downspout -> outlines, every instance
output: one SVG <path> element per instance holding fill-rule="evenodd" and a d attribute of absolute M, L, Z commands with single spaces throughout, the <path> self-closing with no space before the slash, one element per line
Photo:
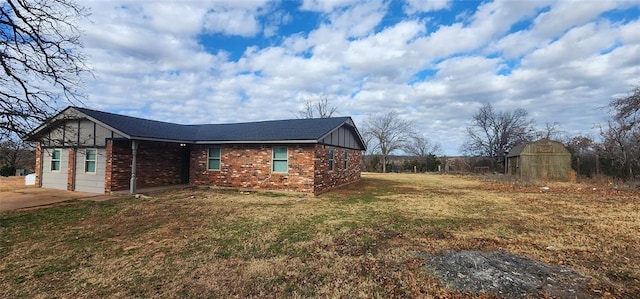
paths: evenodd
<path fill-rule="evenodd" d="M 132 140 L 131 149 L 132 147 L 132 160 L 131 169 L 130 190 L 130 194 L 135 194 L 136 190 L 136 175 L 137 159 L 136 159 L 138 145 L 136 140 Z"/>

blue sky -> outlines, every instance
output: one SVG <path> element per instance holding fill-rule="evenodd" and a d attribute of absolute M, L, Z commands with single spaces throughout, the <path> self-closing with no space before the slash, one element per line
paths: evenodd
<path fill-rule="evenodd" d="M 471 117 L 484 102 L 491 102 L 497 110 L 525 109 L 540 128 L 555 122 L 568 135 L 582 134 L 597 137 L 599 124 L 606 122 L 606 105 L 612 98 L 624 95 L 640 82 L 640 1 L 417 1 L 360 1 L 356 0 L 308 1 L 136 1 L 86 0 L 79 2 L 91 9 L 92 15 L 81 25 L 86 52 L 95 77 L 85 79 L 86 107 L 135 116 L 180 123 L 220 123 L 293 118 L 306 101 L 327 97 L 338 109 L 338 115 L 351 115 L 362 130 L 369 115 L 394 111 L 414 124 L 414 128 L 432 141 L 442 144 L 442 154 L 459 155 Z"/>

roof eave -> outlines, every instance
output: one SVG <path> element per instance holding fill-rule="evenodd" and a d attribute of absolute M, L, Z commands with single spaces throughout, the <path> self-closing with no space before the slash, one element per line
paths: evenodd
<path fill-rule="evenodd" d="M 48 127 L 55 122 L 64 119 L 57 119 L 62 115 L 68 111 L 71 110 L 75 111 L 78 114 L 89 120 L 98 124 L 124 137 L 128 139 L 132 139 L 130 135 L 123 132 L 95 118 L 88 115 L 72 106 L 69 106 L 61 111 L 57 114 L 44 122 L 39 126 L 21 139 L 32 142 L 39 141 L 31 138 L 38 135 L 43 130 Z M 71 119 L 79 119 L 77 118 L 68 118 Z M 132 138 L 137 140 L 138 138 Z"/>
<path fill-rule="evenodd" d="M 190 143 L 201 144 L 292 144 L 296 143 L 307 144 L 311 144 L 318 143 L 318 140 L 300 139 L 298 140 L 203 140 L 193 141 Z"/>
<path fill-rule="evenodd" d="M 194 141 L 192 140 L 182 140 L 178 139 L 162 138 L 147 137 L 135 136 L 125 136 L 125 138 L 130 140 L 147 141 L 163 142 L 178 143 L 183 143 L 187 144 L 190 143 L 194 143 Z"/>

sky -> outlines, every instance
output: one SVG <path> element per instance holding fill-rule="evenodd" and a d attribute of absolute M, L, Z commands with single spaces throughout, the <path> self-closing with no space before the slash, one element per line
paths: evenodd
<path fill-rule="evenodd" d="M 85 78 L 85 107 L 144 118 L 186 124 L 239 122 L 294 118 L 306 101 L 327 98 L 330 104 L 338 108 L 337 116 L 351 116 L 361 132 L 368 117 L 394 111 L 432 142 L 441 144 L 443 155 L 459 155 L 473 114 L 487 101 L 499 112 L 524 108 L 539 128 L 553 122 L 568 135 L 598 136 L 598 125 L 606 123 L 608 112 L 605 108 L 612 98 L 627 95 L 640 81 L 640 0 L 614 1 L 599 0 L 571 1 L 524 0 L 510 1 L 329 0 L 279 1 L 238 0 L 224 1 L 146 1 L 78 0 L 92 12 L 80 25 L 84 47 L 93 76 Z"/>

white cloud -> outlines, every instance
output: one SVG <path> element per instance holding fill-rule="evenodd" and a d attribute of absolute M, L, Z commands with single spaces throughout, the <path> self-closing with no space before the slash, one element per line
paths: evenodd
<path fill-rule="evenodd" d="M 404 11 L 408 14 L 412 14 L 420 12 L 427 12 L 436 11 L 449 8 L 451 4 L 452 0 L 406 0 L 406 3 L 404 7 Z"/>
<path fill-rule="evenodd" d="M 227 35 L 237 35 L 247 37 L 255 36 L 257 34 L 261 31 L 261 27 L 256 18 L 256 16 L 252 11 L 244 10 L 215 10 L 207 12 L 205 16 L 204 27 L 208 33 L 221 33 Z"/>
<path fill-rule="evenodd" d="M 585 59 L 595 55 L 599 55 L 599 52 L 614 46 L 615 42 L 615 38 L 614 33 L 607 24 L 597 24 L 592 23 L 579 27 L 573 28 L 558 40 L 551 43 L 546 47 L 538 49 L 523 59 L 522 65 L 526 67 L 549 68 L 563 64 L 569 61 L 579 60 L 583 61 Z"/>
<path fill-rule="evenodd" d="M 618 4 L 623 2 L 613 0 L 597 1 L 590 1 L 587 6 L 583 1 L 575 1 L 560 1 L 553 4 L 548 12 L 544 12 L 537 16 L 534 21 L 534 27 L 537 35 L 546 38 L 551 38 L 560 34 L 572 27 L 582 25 L 588 22 L 602 13 L 615 8 Z"/>
<path fill-rule="evenodd" d="M 357 73 L 384 76 L 388 78 L 406 79 L 407 76 L 412 74 L 420 64 L 415 62 L 419 59 L 420 54 L 411 48 L 411 44 L 415 38 L 424 32 L 424 25 L 414 21 L 401 22 L 378 33 L 361 40 L 357 40 L 350 43 L 344 54 L 344 60 L 345 64 Z"/>
<path fill-rule="evenodd" d="M 380 22 L 386 13 L 386 5 L 380 0 L 373 1 L 368 1 L 353 6 L 343 11 L 337 11 L 330 14 L 329 17 L 332 29 L 338 31 L 344 32 L 347 37 L 361 37 L 370 34 L 373 30 Z"/>
<path fill-rule="evenodd" d="M 263 35 L 266 37 L 270 37 L 274 36 L 277 32 L 280 26 L 290 23 L 292 21 L 292 17 L 289 13 L 282 11 L 271 12 L 267 17 L 266 23 L 264 25 Z"/>
<path fill-rule="evenodd" d="M 593 123 L 603 120 L 602 108 L 613 95 L 624 93 L 640 81 L 640 22 L 637 18 L 623 22 L 603 18 L 601 13 L 626 6 L 631 3 L 610 2 L 582 5 L 560 1 L 506 1 L 484 2 L 455 23 L 433 27 L 433 19 L 424 19 L 418 14 L 390 18 L 389 2 L 335 1 L 304 1 L 300 9 L 305 16 L 313 15 L 313 29 L 295 31 L 299 11 L 283 11 L 279 4 L 251 1 L 190 1 L 175 3 L 167 1 L 94 1 L 88 2 L 93 8 L 90 24 L 84 24 L 86 50 L 97 78 L 87 78 L 88 107 L 181 123 L 212 123 L 291 118 L 306 98 L 324 94 L 337 104 L 341 115 L 352 115 L 360 126 L 367 114 L 393 110 L 413 121 L 417 129 L 444 146 L 446 155 L 457 154 L 469 119 L 483 101 L 493 102 L 497 109 L 525 108 L 540 124 L 559 121 L 562 128 L 570 132 L 592 132 Z M 247 41 L 248 46 L 236 54 L 215 49 L 215 45 L 202 45 L 201 35 L 232 35 Z M 449 2 L 410 2 L 403 9 L 416 12 L 433 12 L 455 9 Z M 522 31 L 511 32 L 515 24 L 524 27 Z M 435 74 L 420 73 L 426 69 L 434 70 Z M 281 35 L 283 26 L 291 33 Z"/>
<path fill-rule="evenodd" d="M 491 50 L 503 52 L 506 57 L 514 58 L 528 53 L 551 42 L 558 37 L 563 35 L 568 31 L 575 27 L 579 27 L 591 22 L 604 12 L 627 6 L 631 2 L 621 1 L 597 1 L 591 2 L 587 5 L 580 1 L 559 1 L 548 4 L 549 10 L 541 13 L 532 20 L 531 28 L 510 34 L 498 41 L 493 43 Z M 530 1 L 533 3 L 539 3 L 535 1 Z"/>
<path fill-rule="evenodd" d="M 362 1 L 360 0 L 304 0 L 302 5 L 300 8 L 301 10 L 305 10 L 321 12 L 328 13 L 333 11 L 336 9 L 341 8 L 355 4 Z"/>

